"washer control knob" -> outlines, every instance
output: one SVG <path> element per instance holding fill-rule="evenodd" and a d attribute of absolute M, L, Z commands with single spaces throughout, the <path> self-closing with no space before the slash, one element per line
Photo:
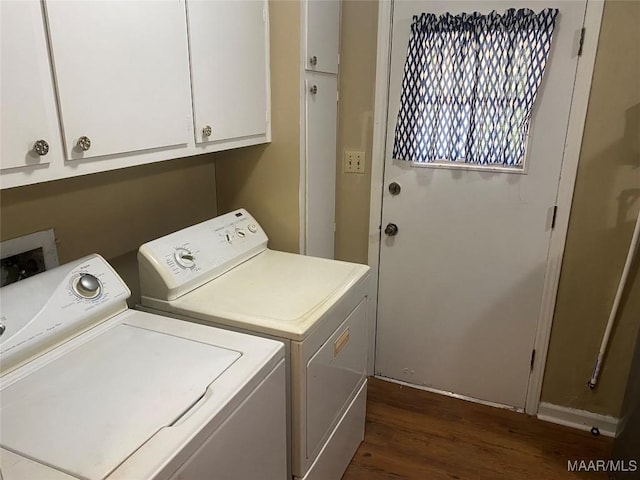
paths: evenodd
<path fill-rule="evenodd" d="M 245 238 L 246 234 L 246 232 L 242 229 L 236 229 L 236 236 L 240 238 Z"/>
<path fill-rule="evenodd" d="M 256 233 L 258 229 L 257 225 L 255 224 L 251 224 L 246 228 L 252 233 Z"/>
<path fill-rule="evenodd" d="M 82 273 L 75 283 L 74 288 L 75 292 L 81 297 L 91 299 L 97 297 L 101 292 L 101 285 L 98 279 L 94 275 L 86 273 Z"/>

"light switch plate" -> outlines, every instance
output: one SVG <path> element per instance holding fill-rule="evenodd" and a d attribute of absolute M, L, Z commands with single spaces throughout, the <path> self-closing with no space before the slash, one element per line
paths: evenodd
<path fill-rule="evenodd" d="M 354 173 L 365 174 L 365 152 L 359 151 L 350 151 L 344 150 L 344 162 L 343 169 L 344 173 Z"/>

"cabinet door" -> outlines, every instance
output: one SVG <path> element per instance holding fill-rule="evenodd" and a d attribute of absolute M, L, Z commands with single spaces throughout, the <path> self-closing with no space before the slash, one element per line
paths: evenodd
<path fill-rule="evenodd" d="M 52 1 L 45 3 L 67 160 L 146 150 L 184 144 L 190 140 L 190 99 L 185 5 L 183 1 L 168 0 L 164 1 L 129 1 L 123 2 L 101 1 L 80 2 L 74 1 Z M 91 143 L 90 148 L 84 152 L 77 144 L 80 137 L 87 137 Z"/>
<path fill-rule="evenodd" d="M 307 0 L 305 4 L 306 8 L 306 60 L 305 69 L 314 71 L 337 74 L 338 69 L 341 0 Z"/>
<path fill-rule="evenodd" d="M 41 5 L 37 2 L 1 1 L 0 6 L 1 37 L 0 41 L 1 69 L 1 134 L 0 167 L 4 169 L 34 165 L 45 165 L 53 160 L 61 158 L 61 147 L 53 87 Z M 39 142 L 39 155 L 34 149 L 35 142 Z"/>
<path fill-rule="evenodd" d="M 337 76 L 318 73 L 308 73 L 306 83 L 307 90 L 306 115 L 307 148 L 306 155 L 306 183 L 307 203 L 306 254 L 326 258 L 334 258 L 335 204 L 336 148 L 337 90 Z"/>
<path fill-rule="evenodd" d="M 198 1 L 189 0 L 187 4 L 192 83 L 195 139 L 197 143 L 214 142 L 266 134 L 268 126 L 268 49 L 267 2 L 262 0 Z"/>

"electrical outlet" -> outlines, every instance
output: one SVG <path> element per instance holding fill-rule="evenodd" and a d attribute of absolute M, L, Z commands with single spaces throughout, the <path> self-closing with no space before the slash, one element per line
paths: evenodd
<path fill-rule="evenodd" d="M 343 173 L 357 173 L 361 174 L 365 173 L 365 153 L 361 151 L 344 151 L 344 158 Z"/>

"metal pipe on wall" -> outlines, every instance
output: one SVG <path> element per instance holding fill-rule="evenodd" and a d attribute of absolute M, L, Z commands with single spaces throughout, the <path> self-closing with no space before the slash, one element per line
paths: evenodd
<path fill-rule="evenodd" d="M 637 246 L 640 235 L 640 213 L 639 211 L 630 246 L 613 304 L 597 358 L 588 386 L 593 390 L 596 386 L 606 351 L 621 299 L 624 290 L 631 266 Z"/>

